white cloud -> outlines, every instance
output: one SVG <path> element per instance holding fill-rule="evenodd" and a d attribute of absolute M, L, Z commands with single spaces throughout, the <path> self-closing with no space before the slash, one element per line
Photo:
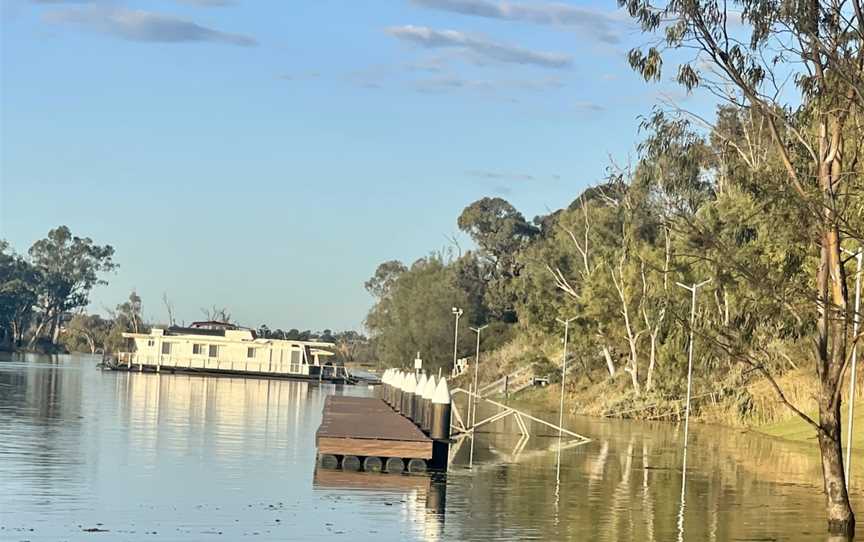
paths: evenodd
<path fill-rule="evenodd" d="M 560 88 L 565 85 L 560 79 L 554 78 L 530 79 L 513 79 L 493 80 L 471 79 L 454 76 L 439 77 L 415 80 L 412 84 L 417 91 L 430 93 L 457 90 L 475 90 L 492 92 L 502 90 L 533 91 L 537 92 Z"/>
<path fill-rule="evenodd" d="M 613 14 L 560 3 L 548 3 L 526 4 L 502 1 L 482 0 L 411 0 L 414 4 L 428 8 L 457 13 L 465 15 L 571 28 L 581 31 L 603 42 L 613 44 L 620 42 L 620 38 L 616 31 L 616 19 Z"/>
<path fill-rule="evenodd" d="M 100 6 L 89 8 L 73 8 L 50 12 L 44 16 L 47 21 L 60 24 L 74 24 L 130 41 L 171 43 L 188 42 L 216 42 L 239 46 L 254 46 L 258 44 L 254 38 L 244 35 L 224 32 L 199 25 L 193 22 L 178 18 L 140 10 Z"/>
<path fill-rule="evenodd" d="M 500 62 L 533 65 L 549 68 L 565 68 L 572 65 L 574 59 L 569 55 L 557 53 L 535 51 L 499 43 L 453 30 L 436 30 L 425 27 L 406 25 L 397 27 L 391 27 L 386 30 L 389 34 L 401 40 L 411 42 L 427 48 L 458 48 L 472 53 L 486 59 Z"/>
<path fill-rule="evenodd" d="M 589 112 L 596 113 L 605 111 L 606 107 L 600 104 L 594 102 L 586 101 L 577 101 L 574 105 L 575 109 L 582 112 Z"/>
<path fill-rule="evenodd" d="M 535 176 L 529 174 L 515 173 L 500 172 L 485 170 L 471 170 L 466 171 L 466 175 L 485 179 L 519 181 L 528 181 L 535 180 Z"/>

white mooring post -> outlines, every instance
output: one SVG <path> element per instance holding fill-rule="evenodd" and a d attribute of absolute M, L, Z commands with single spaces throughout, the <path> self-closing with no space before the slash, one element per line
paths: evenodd
<path fill-rule="evenodd" d="M 433 448 L 432 467 L 441 470 L 446 470 L 449 462 L 449 446 L 451 419 L 451 398 L 446 379 L 441 378 L 438 382 L 431 401 L 432 408 L 430 436 L 433 441 Z"/>
<path fill-rule="evenodd" d="M 414 398 L 417 382 L 415 374 L 412 372 L 408 372 L 405 377 L 403 390 L 402 413 L 405 417 L 412 421 L 414 417 Z"/>
<path fill-rule="evenodd" d="M 389 406 L 389 389 L 390 375 L 391 369 L 386 369 L 382 375 L 381 380 L 381 397 Z"/>
<path fill-rule="evenodd" d="M 413 400 L 414 401 L 413 408 L 413 421 L 417 426 L 422 428 L 423 419 L 425 414 L 424 410 L 425 404 L 423 395 L 427 382 L 427 376 L 421 371 L 418 378 Z"/>
<path fill-rule="evenodd" d="M 393 402 L 392 406 L 396 412 L 401 413 L 402 409 L 403 383 L 405 375 L 402 371 L 396 371 L 393 383 L 394 389 Z"/>
<path fill-rule="evenodd" d="M 434 375 L 430 375 L 427 379 L 422 395 L 424 404 L 423 411 L 423 417 L 421 423 L 421 428 L 427 435 L 431 432 L 432 414 L 433 410 L 432 405 L 432 401 L 437 385 L 436 379 Z"/>
<path fill-rule="evenodd" d="M 691 306 L 690 327 L 688 351 L 688 365 L 687 388 L 685 410 L 685 424 L 683 450 L 682 475 L 680 505 L 678 522 L 679 532 L 679 541 L 683 542 L 684 510 L 685 503 L 686 473 L 689 426 L 689 421 L 692 381 L 694 330 L 696 310 L 696 298 L 698 289 L 710 282 L 711 278 L 699 283 L 695 283 L 689 286 L 678 282 L 677 285 L 691 292 Z"/>

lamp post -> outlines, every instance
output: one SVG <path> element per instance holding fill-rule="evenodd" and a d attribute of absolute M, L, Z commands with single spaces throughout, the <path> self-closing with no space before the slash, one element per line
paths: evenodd
<path fill-rule="evenodd" d="M 851 360 L 850 376 L 848 416 L 847 428 L 845 472 L 847 492 L 849 488 L 852 446 L 853 423 L 857 365 L 857 341 L 860 322 L 860 311 L 862 257 L 864 257 L 864 250 L 860 246 L 856 253 L 843 249 L 847 253 L 855 256 L 857 264 L 856 269 L 855 296 L 855 306 L 853 320 L 853 348 Z"/>
<path fill-rule="evenodd" d="M 489 326 L 488 324 L 475 328 L 471 327 L 470 329 L 475 332 L 477 336 L 476 341 L 475 366 L 473 384 L 473 394 L 469 394 L 469 425 L 471 428 L 476 421 L 476 410 L 477 398 L 472 397 L 475 394 L 479 396 L 478 379 L 479 363 L 480 341 L 481 331 Z"/>
<path fill-rule="evenodd" d="M 568 319 L 564 319 L 556 318 L 556 320 L 564 325 L 564 346 L 562 363 L 561 384 L 561 389 L 559 411 L 558 443 L 557 458 L 557 476 L 560 483 L 560 462 L 563 420 L 563 414 L 564 400 L 567 353 L 569 338 L 569 324 L 577 317 L 573 317 Z"/>
<path fill-rule="evenodd" d="M 455 376 L 457 358 L 458 342 L 458 326 L 459 320 L 462 315 L 464 311 L 460 308 L 452 307 L 451 312 L 455 316 L 454 337 L 453 362 L 453 372 Z"/>
<path fill-rule="evenodd" d="M 679 513 L 679 541 L 683 541 L 683 529 L 685 498 L 687 456 L 691 392 L 693 356 L 694 332 L 697 289 L 709 283 L 711 279 L 708 279 L 699 283 L 695 283 L 689 286 L 678 282 L 677 285 L 691 292 L 691 306 L 690 327 L 688 351 L 688 365 L 687 388 L 685 411 L 685 422 L 681 493 L 681 497 Z"/>

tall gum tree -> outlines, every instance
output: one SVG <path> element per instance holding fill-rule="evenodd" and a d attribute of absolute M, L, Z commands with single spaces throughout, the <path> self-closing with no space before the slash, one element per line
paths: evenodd
<path fill-rule="evenodd" d="M 653 44 L 629 52 L 630 65 L 647 80 L 660 79 L 664 58 L 679 61 L 676 80 L 690 90 L 701 88 L 742 108 L 753 110 L 764 119 L 776 154 L 785 172 L 787 194 L 809 209 L 812 216 L 812 246 L 819 261 L 811 288 L 816 309 L 816 368 L 820 384 L 818 395 L 818 422 L 806 418 L 816 429 L 822 462 L 828 529 L 833 534 L 854 536 L 855 522 L 845 483 L 840 426 L 841 386 L 849 360 L 851 317 L 848 298 L 847 271 L 841 254 L 844 240 L 862 238 L 849 226 L 848 214 L 854 194 L 849 185 L 862 177 L 859 156 L 863 139 L 858 126 L 864 101 L 864 49 L 864 8 L 861 0 L 803 1 L 775 2 L 767 0 L 720 1 L 716 0 L 618 0 L 647 34 L 660 35 Z M 793 80 L 799 92 L 792 94 L 783 82 Z"/>
<path fill-rule="evenodd" d="M 47 325 L 52 344 L 57 344 L 60 330 L 60 323 L 63 313 L 88 305 L 90 291 L 97 285 L 108 284 L 100 275 L 113 271 L 117 266 L 113 261 L 114 248 L 109 245 L 96 245 L 91 238 L 73 236 L 69 228 L 64 225 L 50 230 L 47 237 L 34 243 L 28 252 L 32 265 L 40 274 L 40 287 L 38 304 L 40 311 L 40 318 L 30 342 L 31 346 L 40 338 Z"/>

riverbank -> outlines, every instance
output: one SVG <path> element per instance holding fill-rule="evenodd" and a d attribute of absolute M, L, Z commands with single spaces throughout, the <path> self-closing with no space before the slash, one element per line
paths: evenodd
<path fill-rule="evenodd" d="M 719 378 L 710 381 L 694 379 L 691 406 L 691 421 L 750 430 L 791 441 L 815 443 L 816 435 L 814 429 L 782 403 L 770 382 L 757 373 L 743 371 L 741 367 L 734 366 L 721 373 Z M 568 371 L 565 394 L 565 408 L 572 414 L 651 421 L 658 420 L 674 421 L 683 417 L 685 393 L 676 394 L 660 381 L 651 392 L 634 393 L 629 374 L 619 371 L 612 377 L 605 368 L 589 369 L 576 360 Z M 509 400 L 527 409 L 557 411 L 560 399 L 560 367 L 549 361 L 561 357 L 560 346 L 553 340 L 536 339 L 529 341 L 524 340 L 514 341 L 482 357 L 479 372 L 480 386 L 494 381 L 522 367 L 533 364 L 535 376 L 548 376 L 550 383 L 545 387 L 532 386 L 510 395 Z M 799 367 L 777 377 L 777 382 L 790 402 L 814 419 L 818 419 L 818 409 L 815 397 L 819 384 L 814 370 L 809 367 Z M 854 424 L 859 430 L 854 432 L 852 443 L 855 450 L 864 451 L 864 372 L 859 370 Z M 474 368 L 467 375 L 457 378 L 455 384 L 467 388 Z M 843 396 L 844 427 L 848 404 Z"/>
<path fill-rule="evenodd" d="M 705 424 L 715 424 L 746 429 L 777 438 L 816 445 L 816 433 L 814 428 L 792 412 L 773 414 L 781 420 L 768 423 L 749 422 L 746 418 L 736 417 L 732 412 L 735 408 L 727 403 L 720 402 L 708 409 L 693 409 L 694 421 Z M 511 397 L 510 404 L 526 409 L 554 411 L 558 409 L 560 397 L 560 385 L 553 384 L 543 388 L 530 388 Z M 864 397 L 858 395 L 855 403 L 854 428 L 852 440 L 853 449 L 864 454 Z M 565 405 L 571 413 L 597 416 L 596 409 L 590 407 L 580 408 L 574 404 L 574 394 L 568 392 L 565 396 Z M 627 418 L 638 420 L 656 420 L 658 417 L 641 417 L 635 412 Z M 814 420 L 818 419 L 818 411 L 813 407 L 804 412 Z M 843 404 L 843 426 L 845 429 L 845 420 L 848 404 Z M 664 417 L 665 419 L 674 421 L 676 417 Z M 766 414 L 757 410 L 756 415 Z M 787 410 L 784 405 L 777 405 Z"/>

